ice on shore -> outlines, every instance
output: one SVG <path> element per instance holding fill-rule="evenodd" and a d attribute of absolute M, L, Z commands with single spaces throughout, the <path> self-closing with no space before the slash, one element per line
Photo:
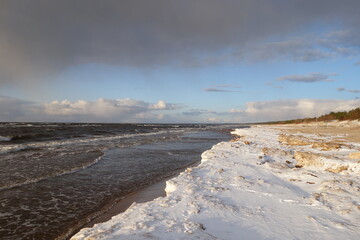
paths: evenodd
<path fill-rule="evenodd" d="M 158 198 L 150 202 L 132 205 L 127 211 L 114 217 L 109 221 L 90 228 L 83 229 L 72 238 L 73 240 L 84 239 L 239 239 L 328 239 L 359 239 L 360 229 L 360 160 L 348 159 L 348 154 L 360 149 L 358 144 L 345 144 L 330 150 L 317 149 L 310 144 L 296 145 L 288 145 L 278 141 L 282 131 L 263 126 L 244 129 L 238 129 L 233 132 L 238 136 L 236 141 L 220 143 L 202 154 L 202 160 L 199 166 L 187 169 L 177 177 L 166 182 L 166 190 L 167 196 Z M 306 153 L 321 164 L 301 165 L 297 153 Z M 328 137 L 322 139 L 320 136 L 306 135 L 305 138 L 323 142 L 329 141 Z M 330 171 L 339 167 L 340 171 Z"/>

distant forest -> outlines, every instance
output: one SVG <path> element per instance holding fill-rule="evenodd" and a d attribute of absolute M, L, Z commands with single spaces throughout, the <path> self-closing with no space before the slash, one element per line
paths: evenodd
<path fill-rule="evenodd" d="M 323 115 L 317 118 L 308 118 L 291 120 L 283 121 L 272 122 L 269 124 L 279 124 L 298 123 L 306 123 L 318 121 L 329 121 L 336 120 L 340 121 L 349 120 L 360 120 L 360 108 L 357 108 L 349 111 L 337 112 L 331 112 L 328 114 Z"/>

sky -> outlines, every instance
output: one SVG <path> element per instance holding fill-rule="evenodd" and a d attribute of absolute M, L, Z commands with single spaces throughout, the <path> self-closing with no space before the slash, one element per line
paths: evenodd
<path fill-rule="evenodd" d="M 334 111 L 347 111 L 360 106 L 360 27 L 360 0 L 117 0 L 0 0 L 0 121 L 151 123 L 242 123 L 270 121 L 319 116 Z"/>

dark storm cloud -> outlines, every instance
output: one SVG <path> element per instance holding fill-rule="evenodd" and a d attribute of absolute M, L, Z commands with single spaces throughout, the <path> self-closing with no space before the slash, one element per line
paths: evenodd
<path fill-rule="evenodd" d="M 9 121 L 20 121 L 24 119 L 30 118 L 35 121 L 37 121 L 41 118 L 35 116 L 39 116 L 39 109 L 37 104 L 33 102 L 21 100 L 19 99 L 3 96 L 0 95 L 0 106 L 1 112 L 0 117 L 0 121 L 4 122 Z"/>
<path fill-rule="evenodd" d="M 281 34 L 287 34 L 305 27 L 314 22 L 325 22 L 337 19 L 350 28 L 359 23 L 360 0 L 320 0 L 316 1 L 288 0 L 172 0 L 154 0 L 150 1 L 128 0 L 1 0 L 0 5 L 0 83 L 31 82 L 75 64 L 96 63 L 145 67 L 167 64 L 179 64 L 191 59 L 231 48 L 241 49 L 245 44 Z M 323 57 L 319 52 L 310 51 L 306 59 L 315 59 Z M 355 36 L 359 36 L 358 32 L 351 32 Z"/>
<path fill-rule="evenodd" d="M 325 49 L 319 50 L 319 45 L 315 45 L 316 41 L 315 39 L 298 39 L 293 39 L 282 41 L 266 43 L 262 45 L 258 45 L 252 46 L 247 49 L 240 50 L 240 51 L 235 53 L 235 56 L 240 59 L 245 59 L 252 62 L 270 61 L 273 60 L 283 59 L 287 60 L 287 59 L 298 62 L 309 62 L 331 57 L 334 51 L 324 50 Z"/>

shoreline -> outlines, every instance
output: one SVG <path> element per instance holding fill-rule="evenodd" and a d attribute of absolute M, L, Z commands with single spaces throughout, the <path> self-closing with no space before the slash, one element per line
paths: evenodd
<path fill-rule="evenodd" d="M 139 189 L 124 196 L 118 200 L 115 199 L 114 202 L 106 204 L 101 209 L 107 209 L 103 211 L 99 210 L 100 214 L 88 222 L 75 227 L 70 233 L 65 233 L 61 236 L 55 239 L 64 239 L 69 240 L 75 235 L 82 229 L 87 228 L 92 228 L 97 224 L 104 223 L 108 221 L 113 217 L 124 212 L 128 209 L 134 204 L 150 202 L 157 198 L 166 196 L 166 192 L 165 190 L 167 181 L 175 178 L 183 172 L 188 168 L 198 166 L 201 162 L 201 158 L 200 160 L 190 164 L 184 166 L 175 171 L 168 176 L 164 178 L 159 181 Z M 110 206 L 111 207 L 105 207 Z"/>
<path fill-rule="evenodd" d="M 195 163 L 187 166 L 175 173 L 170 176 L 163 179 L 158 182 L 153 183 L 149 185 L 134 192 L 130 193 L 126 195 L 120 200 L 113 204 L 113 206 L 99 216 L 87 223 L 83 228 L 90 228 L 99 223 L 103 223 L 110 220 L 114 216 L 126 211 L 133 203 L 142 203 L 151 201 L 157 198 L 166 196 L 165 188 L 166 186 L 166 181 L 176 177 L 184 170 L 188 167 L 199 164 Z"/>
<path fill-rule="evenodd" d="M 196 167 L 201 164 L 201 156 L 199 156 L 199 160 L 179 168 L 163 178 L 159 181 L 154 182 L 133 192 L 129 193 L 125 195 L 120 198 L 116 198 L 105 204 L 99 209 L 91 214 L 87 218 L 92 218 L 91 220 L 85 223 L 80 222 L 71 229 L 70 229 L 65 233 L 55 239 L 60 240 L 68 240 L 78 233 L 81 229 L 86 228 L 92 228 L 95 224 L 103 223 L 109 221 L 113 217 L 124 212 L 131 207 L 132 204 L 137 203 L 135 204 L 150 202 L 157 198 L 162 197 L 166 197 L 166 182 L 172 179 L 178 177 L 182 173 L 188 168 Z M 235 129 L 221 129 L 220 131 L 225 133 L 229 135 L 229 142 L 236 136 L 231 133 Z"/>
<path fill-rule="evenodd" d="M 201 163 L 195 167 L 188 168 L 177 177 L 172 178 L 166 182 L 166 197 L 156 199 L 140 204 L 134 204 L 126 211 L 113 217 L 110 221 L 99 224 L 92 228 L 83 229 L 71 239 L 155 239 L 239 239 L 291 239 L 295 236 L 300 239 L 357 239 L 357 235 L 360 230 L 360 223 L 357 215 L 360 210 L 360 195 L 357 189 L 360 185 L 360 160 L 350 160 L 349 156 L 356 151 L 360 151 L 360 143 L 349 142 L 340 146 L 331 142 L 336 135 L 328 136 L 306 133 L 286 133 L 286 127 L 253 126 L 249 129 L 238 129 L 233 132 L 239 136 L 232 141 L 218 143 L 202 154 Z M 290 134 L 284 143 L 284 134 Z"/>
<path fill-rule="evenodd" d="M 166 186 L 166 181 L 172 178 L 167 178 L 155 183 L 150 185 L 137 191 L 128 194 L 124 196 L 124 198 L 115 203 L 112 207 L 82 227 L 83 228 L 90 228 L 99 223 L 103 223 L 110 220 L 114 216 L 126 211 L 133 203 L 142 203 L 154 200 L 155 198 L 166 196 L 165 188 Z"/>

